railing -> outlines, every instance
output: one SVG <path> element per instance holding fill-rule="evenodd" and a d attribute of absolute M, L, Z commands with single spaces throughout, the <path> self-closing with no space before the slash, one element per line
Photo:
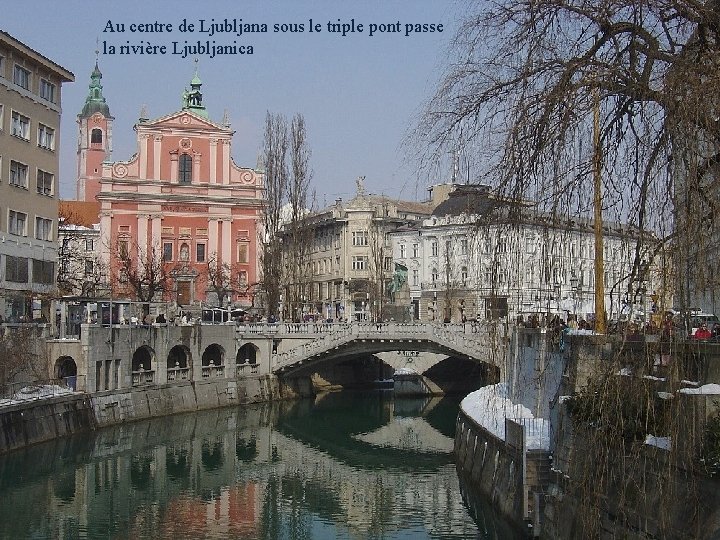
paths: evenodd
<path fill-rule="evenodd" d="M 150 384 L 154 383 L 155 377 L 155 370 L 139 370 L 132 372 L 132 386 L 137 386 L 146 384 Z"/>
<path fill-rule="evenodd" d="M 210 365 L 208 366 L 202 366 L 201 370 L 201 374 L 202 378 L 224 378 L 224 365 Z"/>
<path fill-rule="evenodd" d="M 258 364 L 236 364 L 236 377 L 243 377 L 247 376 L 248 372 L 251 374 L 258 374 Z"/>
<path fill-rule="evenodd" d="M 485 323 L 463 323 L 447 324 L 427 323 L 367 322 L 355 322 L 343 325 L 336 325 L 333 330 L 312 341 L 304 343 L 290 350 L 273 356 L 274 367 L 278 368 L 304 360 L 317 354 L 340 346 L 357 339 L 375 340 L 380 339 L 411 339 L 424 337 L 441 345 L 472 356 L 479 354 L 486 349 L 489 326 Z"/>
<path fill-rule="evenodd" d="M 187 368 L 168 368 L 167 373 L 167 381 L 169 382 L 189 380 L 190 378 L 190 368 L 186 367 Z"/>

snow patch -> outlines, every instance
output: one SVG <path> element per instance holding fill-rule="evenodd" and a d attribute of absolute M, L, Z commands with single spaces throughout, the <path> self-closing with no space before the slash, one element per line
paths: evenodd
<path fill-rule="evenodd" d="M 514 404 L 508 397 L 508 390 L 506 382 L 484 387 L 466 396 L 461 403 L 461 408 L 465 414 L 481 426 L 500 439 L 505 440 L 505 419 L 508 418 L 517 422 L 525 427 L 526 448 L 548 450 L 550 446 L 549 421 L 541 418 L 535 418 L 532 412 L 526 407 L 520 404 Z"/>
<path fill-rule="evenodd" d="M 645 444 L 650 446 L 654 446 L 665 450 L 670 451 L 671 447 L 671 437 L 659 437 L 649 434 L 645 438 Z"/>
<path fill-rule="evenodd" d="M 633 373 L 632 369 L 627 367 L 623 367 L 620 371 L 616 373 L 616 375 L 625 376 L 631 376 L 634 374 Z"/>
<path fill-rule="evenodd" d="M 67 387 L 56 385 L 33 385 L 24 387 L 19 390 L 9 399 L 0 399 L 0 406 L 5 406 L 10 405 L 62 395 L 69 394 L 74 394 L 73 390 Z"/>
<path fill-rule="evenodd" d="M 720 384 L 713 383 L 704 385 L 698 388 L 684 388 L 679 390 L 680 393 L 689 394 L 720 395 Z"/>

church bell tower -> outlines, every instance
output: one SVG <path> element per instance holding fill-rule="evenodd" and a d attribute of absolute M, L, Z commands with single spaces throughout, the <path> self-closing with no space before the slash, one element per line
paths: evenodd
<path fill-rule="evenodd" d="M 102 163 L 110 157 L 112 149 L 112 124 L 114 119 L 110 114 L 109 108 L 103 95 L 101 82 L 102 76 L 96 61 L 84 106 L 77 118 L 79 128 L 77 154 L 77 201 L 95 201 L 96 197 L 100 191 L 100 181 L 102 173 Z"/>

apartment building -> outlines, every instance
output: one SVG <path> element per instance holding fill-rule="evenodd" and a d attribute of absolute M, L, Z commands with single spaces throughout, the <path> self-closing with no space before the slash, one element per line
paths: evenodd
<path fill-rule="evenodd" d="M 549 215 L 539 212 L 531 201 L 515 201 L 496 196 L 488 186 L 443 184 L 432 188 L 448 192 L 447 198 L 435 207 L 430 217 L 409 227 L 391 234 L 393 261 L 406 267 L 410 298 L 416 318 L 432 321 L 456 321 L 476 319 L 556 314 L 564 318 L 572 314 L 588 319 L 594 319 L 595 279 L 594 225 L 591 220 Z M 653 238 L 647 237 L 647 245 L 641 245 L 641 271 L 633 273 L 636 243 L 642 236 L 631 226 L 608 222 L 604 226 L 604 273 L 605 309 L 610 319 L 648 315 L 652 308 L 652 295 L 663 287 L 660 273 L 649 253 Z"/>
<path fill-rule="evenodd" d="M 59 139 L 61 112 L 61 85 L 74 80 L 74 74 L 5 32 L 0 31 L 0 277 L 0 313 L 6 321 L 21 321 L 49 317 L 49 301 L 46 296 L 54 290 L 57 253 L 59 150 Z"/>

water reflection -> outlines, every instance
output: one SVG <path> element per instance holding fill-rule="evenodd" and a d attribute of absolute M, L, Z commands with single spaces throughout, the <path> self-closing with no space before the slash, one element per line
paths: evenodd
<path fill-rule="evenodd" d="M 131 424 L 38 446 L 0 458 L 0 538 L 269 538 L 512 538 L 511 533 L 494 519 L 492 512 L 485 512 L 481 531 L 463 502 L 450 450 L 452 445 L 447 422 L 454 424 L 457 404 L 435 399 L 393 400 L 391 393 L 371 394 L 327 394 L 319 399 L 195 413 Z"/>

